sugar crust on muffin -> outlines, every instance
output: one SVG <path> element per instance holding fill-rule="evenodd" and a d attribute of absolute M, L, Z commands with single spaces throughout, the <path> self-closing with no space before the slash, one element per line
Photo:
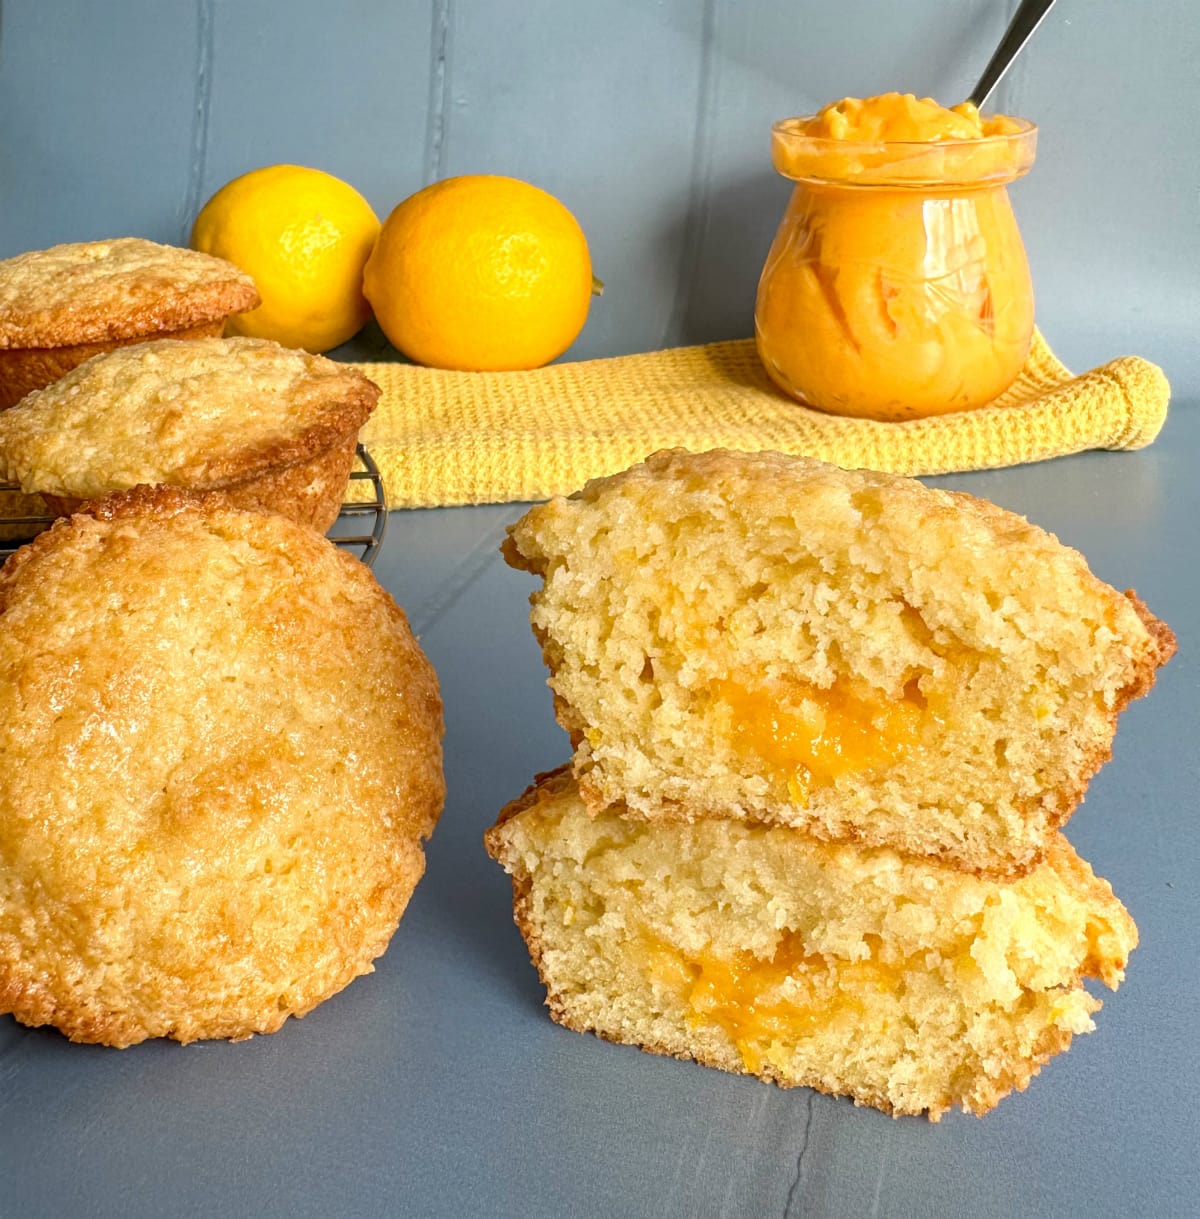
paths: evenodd
<path fill-rule="evenodd" d="M 436 678 L 399 609 L 366 567 L 312 531 L 286 520 L 233 510 L 220 496 L 141 488 L 93 503 L 89 512 L 61 521 L 11 558 L 0 574 L 0 1008 L 28 1025 L 53 1024 L 74 1040 L 125 1046 L 149 1037 L 236 1038 L 277 1030 L 289 1016 L 301 1016 L 371 967 L 386 947 L 423 869 L 422 841 L 433 831 L 444 797 L 441 757 L 442 715 Z"/>
<path fill-rule="evenodd" d="M 132 237 L 101 241 L 70 243 L 24 253 L 0 262 L 0 349 L 63 347 L 187 329 L 256 307 L 261 302 L 252 278 L 227 261 L 203 253 Z"/>
<path fill-rule="evenodd" d="M 308 461 L 334 447 L 352 444 L 381 395 L 378 386 L 350 366 L 258 338 L 210 338 L 186 341 L 165 339 L 115 349 L 94 357 L 0 415 L 0 476 L 30 492 L 84 500 L 142 484 L 167 483 L 201 490 L 216 489 Z"/>

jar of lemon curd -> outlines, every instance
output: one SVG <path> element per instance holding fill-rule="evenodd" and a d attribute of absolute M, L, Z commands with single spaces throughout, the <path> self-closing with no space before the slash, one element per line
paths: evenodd
<path fill-rule="evenodd" d="M 830 413 L 884 420 L 903 420 L 977 408 L 992 401 L 1012 383 L 1026 361 L 1033 332 L 1033 296 L 1027 258 L 1008 197 L 1007 184 L 1028 172 L 1036 154 L 1036 125 L 1022 119 L 980 115 L 970 102 L 949 109 L 911 95 L 890 94 L 864 100 L 844 99 L 809 117 L 787 119 L 773 125 L 774 168 L 796 184 L 760 279 L 755 316 L 758 351 L 773 381 L 800 402 Z"/>

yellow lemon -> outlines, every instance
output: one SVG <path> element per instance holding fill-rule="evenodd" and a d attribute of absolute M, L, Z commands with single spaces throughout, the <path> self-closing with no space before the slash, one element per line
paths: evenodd
<path fill-rule="evenodd" d="M 594 283 L 586 238 L 572 213 L 552 195 L 528 183 L 504 176 L 470 175 L 439 181 L 401 202 L 385 220 L 364 272 L 364 291 L 386 336 L 403 354 L 420 364 L 463 371 L 534 369 L 556 358 L 571 344 L 586 322 Z"/>
<path fill-rule="evenodd" d="M 225 185 L 202 207 L 191 233 L 191 247 L 232 261 L 254 278 L 263 301 L 259 308 L 231 319 L 228 328 L 233 333 L 272 339 L 290 347 L 322 353 L 352 337 L 367 320 L 370 311 L 362 292 L 362 270 L 380 229 L 378 218 L 366 200 L 348 184 L 323 171 L 292 165 L 275 165 L 248 172 Z"/>

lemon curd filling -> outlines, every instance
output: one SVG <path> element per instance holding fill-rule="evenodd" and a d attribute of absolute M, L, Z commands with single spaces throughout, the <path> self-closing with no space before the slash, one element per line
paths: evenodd
<path fill-rule="evenodd" d="M 905 968 L 924 968 L 916 961 L 892 965 L 872 959 L 848 961 L 809 952 L 799 932 L 784 932 L 772 957 L 761 959 L 746 951 L 727 959 L 706 951 L 688 955 L 651 933 L 644 937 L 648 975 L 683 996 L 689 1023 L 694 1027 L 717 1026 L 735 1045 L 748 1071 L 758 1073 L 772 1056 L 772 1046 L 788 1047 L 848 1018 L 860 1025 L 882 994 L 897 994 L 903 989 Z"/>
<path fill-rule="evenodd" d="M 908 142 L 954 140 L 976 140 L 988 137 L 1017 134 L 1023 129 L 1015 119 L 1002 115 L 981 115 L 976 106 L 969 101 L 945 108 L 932 99 L 893 92 L 863 99 L 848 97 L 829 104 L 803 123 L 802 130 L 809 136 L 866 143 L 894 141 Z"/>
<path fill-rule="evenodd" d="M 864 99 L 846 98 L 813 115 L 784 119 L 772 127 L 772 163 L 796 185 L 762 272 L 756 306 L 756 337 L 767 372 L 781 388 L 803 403 L 833 413 L 892 422 L 985 406 L 1009 388 L 1026 361 L 1033 335 L 1034 301 L 1028 262 L 1006 187 L 1029 170 L 1036 152 L 1036 127 L 1027 121 L 999 115 L 981 116 L 970 102 L 946 109 L 931 100 L 892 93 Z"/>
<path fill-rule="evenodd" d="M 793 680 L 778 682 L 769 687 L 753 687 L 731 678 L 716 682 L 712 693 L 729 710 L 729 741 L 740 756 L 754 758 L 787 787 L 789 797 L 797 804 L 806 804 L 814 788 L 829 786 L 846 774 L 875 774 L 892 766 L 918 744 L 925 721 L 932 717 L 941 718 L 930 707 L 916 680 L 908 682 L 901 699 L 890 700 L 881 692 L 840 677 L 828 688 Z"/>

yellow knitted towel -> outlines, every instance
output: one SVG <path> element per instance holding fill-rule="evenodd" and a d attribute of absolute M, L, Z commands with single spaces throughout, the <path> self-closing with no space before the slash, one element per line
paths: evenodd
<path fill-rule="evenodd" d="M 660 448 L 774 450 L 813 456 L 847 467 L 865 467 L 907 474 L 933 474 L 1020 464 L 1094 448 L 1135 449 L 1151 443 L 1164 422 L 1170 390 L 1161 369 L 1135 356 L 1119 359 L 1074 378 L 1036 334 L 1030 357 L 1015 384 L 992 405 L 975 411 L 902 423 L 886 423 L 830 416 L 799 406 L 775 388 L 764 372 L 751 339 L 551 366 L 530 372 L 484 373 L 450 372 L 397 363 L 366 363 L 359 366 L 384 392 L 362 436 L 383 474 L 389 508 L 536 500 L 578 489 L 587 479 L 621 470 Z"/>

